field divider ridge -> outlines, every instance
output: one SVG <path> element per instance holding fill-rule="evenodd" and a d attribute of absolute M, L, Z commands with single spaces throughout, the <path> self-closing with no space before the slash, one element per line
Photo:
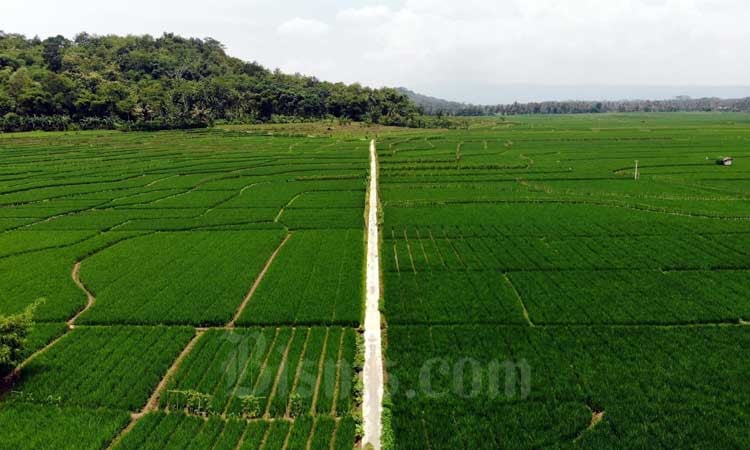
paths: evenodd
<path fill-rule="evenodd" d="M 87 303 L 84 308 L 74 315 L 67 323 L 69 329 L 74 329 L 76 325 L 75 324 L 78 318 L 92 307 L 96 301 L 96 299 L 92 292 L 84 285 L 80 278 L 81 261 L 77 261 L 74 265 L 71 273 L 71 277 L 78 288 L 86 294 L 87 298 Z"/>
<path fill-rule="evenodd" d="M 522 312 L 525 319 L 530 327 L 534 327 L 536 326 L 531 319 L 527 308 L 519 292 L 516 287 L 507 275 L 506 273 L 503 273 L 503 276 L 512 289 L 522 309 Z"/>
<path fill-rule="evenodd" d="M 233 317 L 226 326 L 226 328 L 234 328 L 236 322 L 241 315 L 258 288 L 276 257 L 280 251 L 291 237 L 293 233 L 289 232 L 284 238 L 269 258 L 261 271 L 257 276 L 253 284 L 235 313 Z"/>
<path fill-rule="evenodd" d="M 107 447 L 107 449 L 115 448 L 124 437 L 135 427 L 139 420 L 149 413 L 157 410 L 161 393 L 180 368 L 182 363 L 200 338 L 206 331 L 202 329 L 196 329 L 194 335 L 182 351 L 175 360 L 157 385 L 144 407 L 138 412 L 131 413 L 131 419 L 127 426 L 113 439 Z"/>

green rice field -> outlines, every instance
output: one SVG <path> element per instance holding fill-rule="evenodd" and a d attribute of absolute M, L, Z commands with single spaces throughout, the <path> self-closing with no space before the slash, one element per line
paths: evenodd
<path fill-rule="evenodd" d="M 750 366 L 741 349 L 750 347 L 750 114 L 664 113 L 476 118 L 460 129 L 351 128 L 345 133 L 310 124 L 273 127 L 235 126 L 200 131 L 39 133 L 0 134 L 0 316 L 16 314 L 35 303 L 33 327 L 19 374 L 0 392 L 0 449 L 362 449 L 361 431 L 366 214 L 370 138 L 377 144 L 382 322 L 386 374 L 383 449 L 680 448 L 750 448 Z M 725 155 L 735 158 L 730 168 L 716 163 Z"/>

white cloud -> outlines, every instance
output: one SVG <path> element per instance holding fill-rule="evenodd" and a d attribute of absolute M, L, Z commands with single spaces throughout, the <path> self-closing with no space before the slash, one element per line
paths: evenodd
<path fill-rule="evenodd" d="M 329 30 L 329 25 L 324 22 L 314 19 L 306 19 L 297 17 L 284 22 L 277 28 L 278 32 L 282 34 L 299 35 L 319 35 L 327 33 Z"/>
<path fill-rule="evenodd" d="M 336 16 L 337 20 L 344 22 L 364 22 L 374 20 L 380 20 L 389 17 L 392 13 L 389 7 L 381 5 L 376 6 L 368 6 L 360 8 L 349 8 L 339 11 Z"/>

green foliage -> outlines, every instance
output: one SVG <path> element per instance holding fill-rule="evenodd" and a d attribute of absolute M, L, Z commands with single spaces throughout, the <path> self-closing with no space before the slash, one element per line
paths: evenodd
<path fill-rule="evenodd" d="M 351 450 L 354 443 L 358 437 L 362 436 L 357 434 L 356 430 L 357 426 L 355 420 L 352 416 L 345 416 L 340 419 L 335 435 L 335 440 L 333 448 L 336 450 Z"/>
<path fill-rule="evenodd" d="M 305 412 L 304 408 L 304 404 L 301 395 L 298 393 L 294 393 L 289 396 L 289 413 L 291 417 L 298 417 L 302 416 Z"/>
<path fill-rule="evenodd" d="M 263 413 L 261 402 L 261 398 L 251 395 L 244 395 L 238 397 L 240 401 L 241 405 L 241 414 L 244 418 L 251 419 L 260 417 Z"/>
<path fill-rule="evenodd" d="M 382 426 L 381 441 L 381 448 L 384 450 L 392 450 L 396 448 L 396 440 L 393 428 L 393 403 L 389 393 L 385 393 L 383 400 L 383 405 L 381 421 Z"/>
<path fill-rule="evenodd" d="M 203 393 L 193 390 L 188 390 L 183 393 L 186 401 L 186 410 L 192 414 L 204 416 L 209 414 L 213 411 L 211 407 L 212 401 L 212 395 Z"/>
<path fill-rule="evenodd" d="M 30 305 L 23 313 L 6 317 L 0 316 L 0 377 L 7 375 L 18 365 L 26 354 L 26 345 L 28 336 L 33 324 L 32 321 L 34 307 Z"/>
<path fill-rule="evenodd" d="M 140 130 L 189 129 L 211 126 L 215 120 L 234 122 L 286 122 L 333 117 L 346 121 L 365 121 L 390 125 L 419 125 L 416 107 L 403 95 L 391 89 L 372 89 L 355 84 L 329 83 L 310 77 L 272 72 L 253 62 L 249 63 L 227 56 L 221 43 L 211 39 L 187 39 L 169 33 L 157 38 L 150 36 L 94 36 L 83 33 L 70 40 L 58 35 L 41 41 L 16 34 L 0 34 L 0 131 L 10 131 L 116 128 Z"/>

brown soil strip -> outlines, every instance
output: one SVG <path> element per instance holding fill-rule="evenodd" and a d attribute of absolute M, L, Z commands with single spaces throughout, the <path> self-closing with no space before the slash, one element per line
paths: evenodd
<path fill-rule="evenodd" d="M 429 227 L 428 230 L 429 237 L 432 242 L 436 252 L 440 260 L 441 264 L 443 268 L 447 268 L 447 266 L 444 260 L 441 252 L 439 246 L 438 246 L 431 229 Z"/>
<path fill-rule="evenodd" d="M 416 232 L 418 241 L 423 255 L 425 259 L 426 263 L 429 268 L 430 264 L 430 260 L 426 252 L 423 241 L 418 228 L 415 229 Z"/>
<path fill-rule="evenodd" d="M 511 287 L 522 309 L 523 315 L 530 327 L 535 327 L 535 324 L 531 321 L 529 313 L 523 300 L 515 286 L 508 277 L 506 273 L 502 275 Z"/>
<path fill-rule="evenodd" d="M 340 382 L 342 361 L 343 345 L 346 330 L 342 330 L 339 343 L 339 350 L 337 360 L 337 366 L 335 384 L 334 383 L 335 388 L 333 394 L 331 414 L 332 416 L 336 416 L 336 405 L 338 400 L 340 389 Z"/>
<path fill-rule="evenodd" d="M 235 450 L 240 450 L 244 443 L 248 428 L 248 426 L 246 425 L 235 447 Z"/>
<path fill-rule="evenodd" d="M 305 449 L 308 450 L 314 450 L 316 449 L 312 449 L 312 443 L 316 430 L 318 422 L 317 420 L 313 420 L 313 425 L 308 436 L 308 438 Z"/>
<path fill-rule="evenodd" d="M 590 425 L 588 429 L 590 430 L 592 429 L 603 420 L 605 413 L 605 411 L 595 411 L 592 413 L 592 417 Z"/>
<path fill-rule="evenodd" d="M 13 371 L 0 380 L 0 397 L 7 393 L 13 386 L 16 381 L 20 378 L 22 369 L 28 365 L 33 360 L 47 351 L 61 340 L 68 335 L 68 332 L 64 332 L 63 334 L 56 338 L 45 346 L 35 352 L 18 365 Z"/>
<path fill-rule="evenodd" d="M 293 233 L 288 233 L 276 249 L 271 255 L 263 268 L 256 278 L 253 284 L 241 303 L 234 316 L 226 326 L 228 328 L 234 328 L 236 322 L 239 318 L 259 286 L 273 262 L 282 248 L 291 237 Z"/>
<path fill-rule="evenodd" d="M 263 372 L 264 372 L 268 365 L 268 362 L 272 354 L 279 336 L 281 329 L 277 328 L 272 342 L 260 368 L 259 367 L 258 375 L 253 386 L 253 393 L 257 391 L 261 381 Z"/>
<path fill-rule="evenodd" d="M 304 193 L 300 193 L 291 198 L 288 203 L 284 205 L 274 219 L 274 223 L 278 223 L 286 208 L 290 207 L 294 201 L 295 201 Z"/>
<path fill-rule="evenodd" d="M 395 233 L 392 227 L 391 229 L 391 236 L 394 242 L 393 245 L 393 253 L 397 272 L 400 273 L 400 265 L 397 248 Z"/>
<path fill-rule="evenodd" d="M 320 358 L 318 366 L 318 375 L 316 380 L 316 384 L 313 395 L 310 412 L 312 415 L 316 410 L 317 402 L 319 395 L 320 386 L 322 382 L 327 346 L 330 333 L 330 328 L 327 328 L 324 339 Z"/>
<path fill-rule="evenodd" d="M 444 229 L 442 231 L 444 239 L 445 239 L 448 244 L 451 248 L 454 254 L 461 264 L 463 265 L 464 269 L 468 270 L 468 265 L 449 237 L 448 236 Z"/>
<path fill-rule="evenodd" d="M 269 426 L 268 426 L 261 441 L 259 448 L 259 450 L 265 450 L 265 448 L 269 434 L 270 434 L 271 427 Z"/>
<path fill-rule="evenodd" d="M 587 428 L 580 432 L 573 442 L 578 442 L 582 438 L 585 433 L 590 431 L 594 429 L 603 419 L 605 415 L 605 411 L 600 411 L 592 409 L 592 415 L 590 423 Z"/>
<path fill-rule="evenodd" d="M 329 448 L 328 450 L 335 450 L 335 444 L 337 437 L 338 432 L 340 428 L 341 419 L 339 418 L 334 418 L 335 424 L 334 430 L 331 437 L 330 441 Z M 308 446 L 308 450 L 311 450 L 309 444 Z"/>
<path fill-rule="evenodd" d="M 80 273 L 81 261 L 76 262 L 72 270 L 71 276 L 73 280 L 77 287 L 85 293 L 87 297 L 87 302 L 86 306 L 67 322 L 68 327 L 71 329 L 75 328 L 75 323 L 78 318 L 87 311 L 93 306 L 96 300 L 94 295 L 90 292 L 80 279 Z"/>
<path fill-rule="evenodd" d="M 285 367 L 288 363 L 288 356 L 298 328 L 293 328 L 288 342 L 285 348 L 282 358 L 281 362 L 278 367 L 276 375 L 272 389 L 269 394 L 267 403 L 264 414 L 264 417 L 269 417 L 270 413 L 270 409 L 273 399 L 277 392 L 281 377 Z"/>
<path fill-rule="evenodd" d="M 157 386 L 155 390 L 143 409 L 140 414 L 142 415 L 148 412 L 155 411 L 158 407 L 161 392 L 171 380 L 180 368 L 183 361 L 192 350 L 200 337 L 205 333 L 196 329 L 196 333 L 177 358 Z"/>
<path fill-rule="evenodd" d="M 298 361 L 294 379 L 292 386 L 289 391 L 290 395 L 288 402 L 287 408 L 285 412 L 285 418 L 291 418 L 290 414 L 291 404 L 291 395 L 296 392 L 299 381 L 301 374 L 308 345 L 312 332 L 312 328 L 308 328 L 304 344 Z"/>
<path fill-rule="evenodd" d="M 250 353 L 250 357 L 245 364 L 245 365 L 237 378 L 237 382 L 232 389 L 232 393 L 230 394 L 226 405 L 221 413 L 222 418 L 226 418 L 229 411 L 229 408 L 232 404 L 232 399 L 236 396 L 247 370 L 253 364 L 254 351 Z M 270 358 L 273 351 L 273 346 L 276 345 L 276 339 L 279 335 L 279 329 L 277 328 L 270 346 L 268 347 L 268 351 L 263 359 L 263 363 L 258 374 L 258 378 L 260 378 L 260 374 L 262 374 L 268 364 L 268 358 Z M 257 386 L 258 382 L 257 378 L 254 384 L 253 382 L 253 390 Z"/>
<path fill-rule="evenodd" d="M 294 430 L 294 422 L 292 422 L 292 423 L 285 438 L 283 445 L 281 450 L 287 450 L 288 448 L 291 435 Z"/>
<path fill-rule="evenodd" d="M 409 256 L 413 273 L 416 274 L 417 272 L 415 267 L 413 255 L 412 254 L 411 245 L 410 245 L 406 229 L 405 228 L 403 233 L 406 246 Z"/>
<path fill-rule="evenodd" d="M 147 187 L 151 187 L 159 183 L 172 178 L 180 176 L 178 175 L 172 175 L 166 177 L 155 180 L 144 186 Z"/>
<path fill-rule="evenodd" d="M 400 268 L 397 250 L 397 246 L 394 242 L 393 247 L 393 251 L 396 269 L 396 273 L 400 273 Z"/>

